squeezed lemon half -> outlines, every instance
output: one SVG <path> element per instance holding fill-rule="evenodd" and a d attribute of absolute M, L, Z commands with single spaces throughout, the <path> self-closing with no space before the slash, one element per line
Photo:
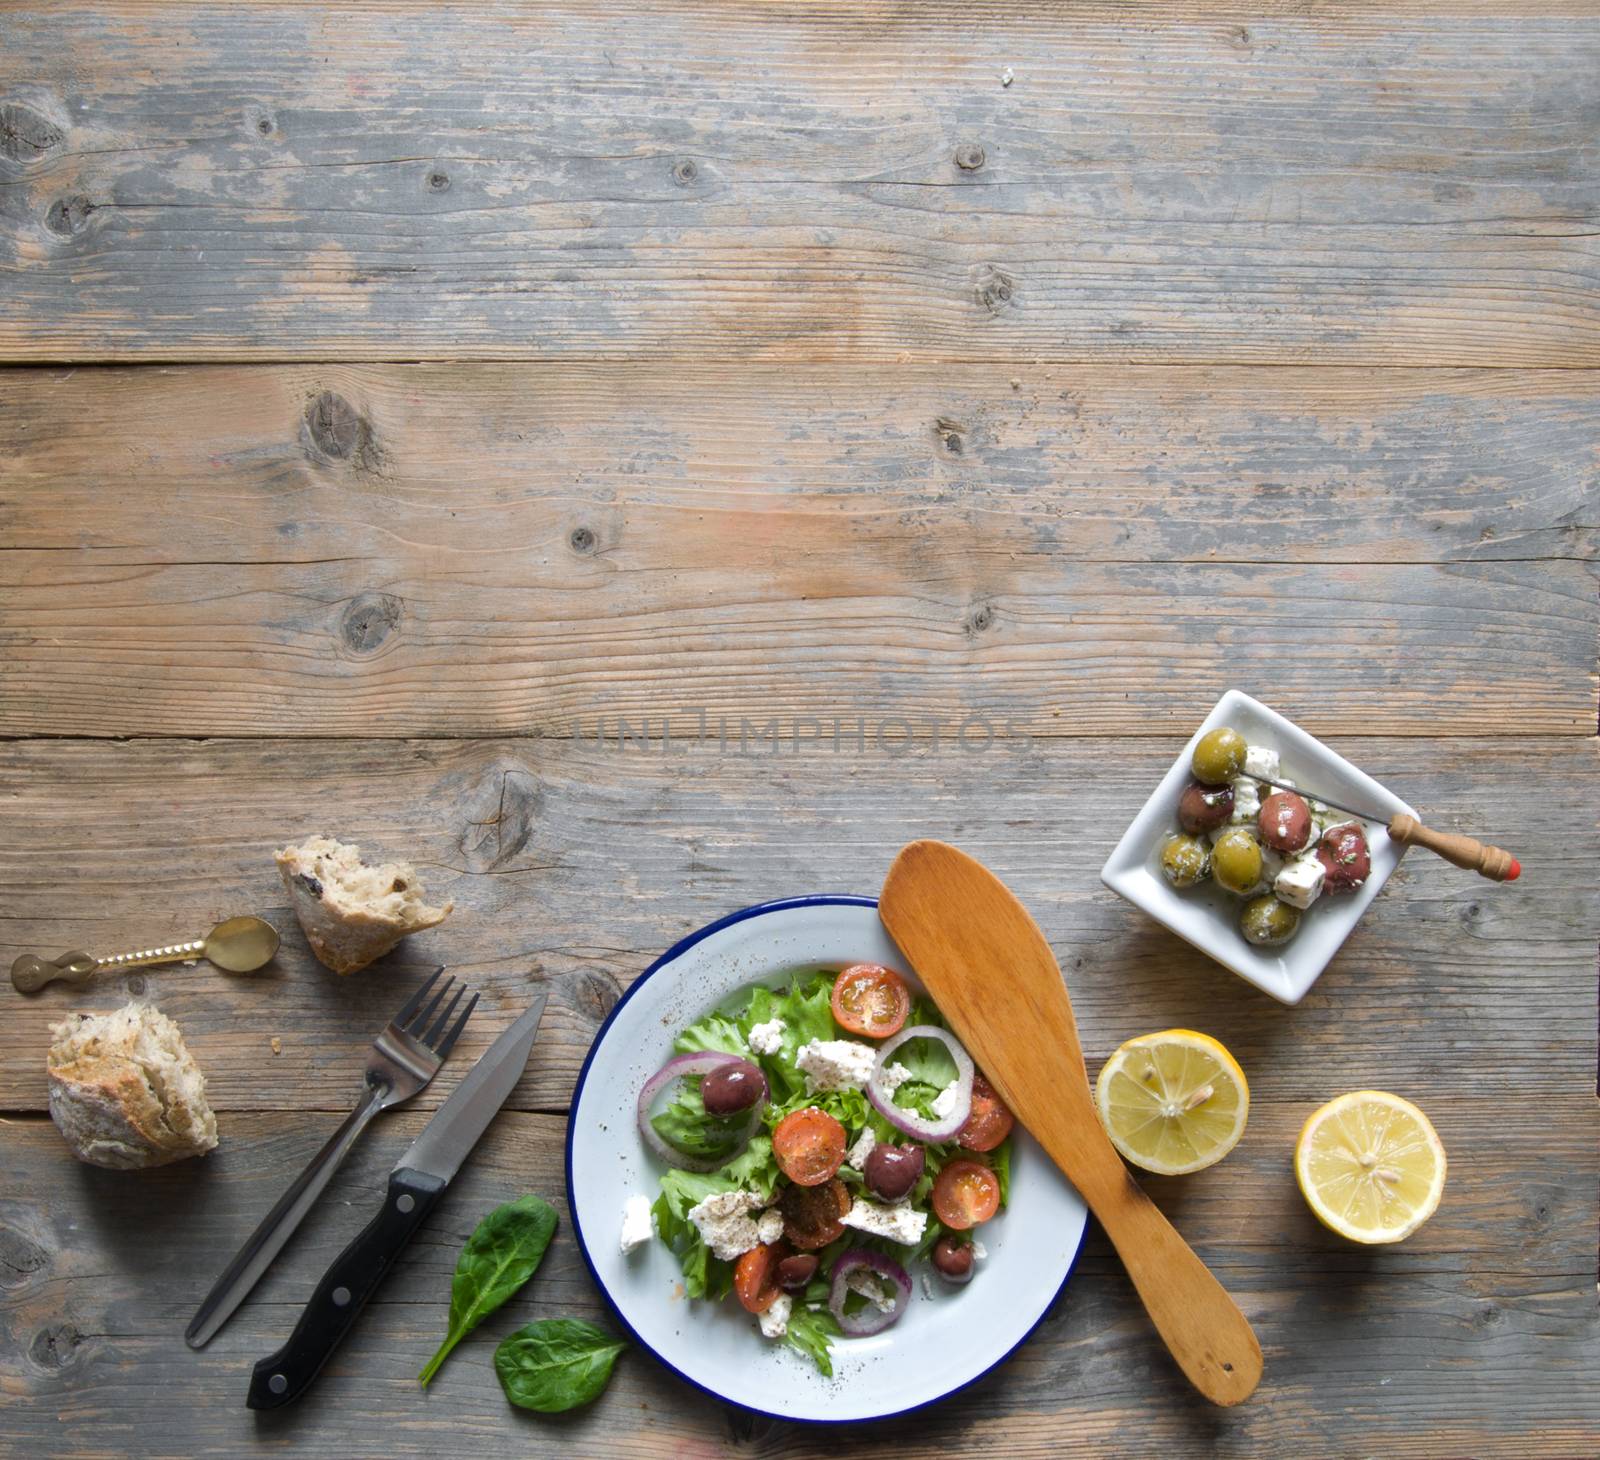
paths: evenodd
<path fill-rule="evenodd" d="M 1114 1052 L 1100 1071 L 1095 1090 L 1099 1114 L 1114 1145 L 1128 1161 L 1144 1170 L 1163 1175 L 1185 1174 L 1214 1164 L 1230 1152 L 1242 1136 L 1248 1115 L 1249 1095 L 1245 1074 L 1226 1048 L 1212 1037 L 1192 1030 L 1174 1029 L 1130 1039 Z"/>
<path fill-rule="evenodd" d="M 1446 1181 L 1446 1157 L 1442 1143 L 1425 1114 L 1412 1103 L 1387 1092 L 1363 1090 L 1339 1096 L 1312 1113 L 1301 1130 L 1295 1153 L 1295 1173 L 1301 1191 L 1314 1214 L 1326 1227 L 1353 1241 L 1370 1244 L 1398 1242 L 1417 1230 L 1437 1209 Z"/>

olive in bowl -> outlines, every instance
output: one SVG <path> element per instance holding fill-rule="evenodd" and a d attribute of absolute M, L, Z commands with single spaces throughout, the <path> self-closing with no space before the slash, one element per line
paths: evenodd
<path fill-rule="evenodd" d="M 1330 893 L 1351 890 L 1365 883 L 1371 869 L 1370 850 L 1364 833 L 1358 824 L 1350 823 L 1330 828 L 1319 841 L 1315 855 L 1324 868 L 1324 889 Z"/>
<path fill-rule="evenodd" d="M 1203 880 L 1211 871 L 1211 848 L 1205 840 L 1193 835 L 1175 834 L 1167 839 L 1161 849 L 1161 867 L 1163 875 L 1170 885 L 1179 889 L 1191 887 Z"/>
<path fill-rule="evenodd" d="M 1254 898 L 1243 905 L 1240 917 L 1240 930 L 1245 939 L 1254 946 L 1269 947 L 1285 944 L 1295 935 L 1300 923 L 1301 913 L 1269 893 Z"/>
<path fill-rule="evenodd" d="M 1215 786 L 1228 783 L 1243 773 L 1248 749 L 1245 737 L 1229 727 L 1218 727 L 1205 734 L 1196 745 L 1192 757 L 1192 768 L 1195 778 L 1202 783 Z"/>
<path fill-rule="evenodd" d="M 1246 828 L 1241 827 L 1225 832 L 1212 847 L 1212 874 L 1215 881 L 1227 891 L 1240 895 L 1248 893 L 1261 882 L 1263 867 L 1262 849 L 1254 834 Z"/>
<path fill-rule="evenodd" d="M 1258 814 L 1257 823 L 1262 842 L 1268 847 L 1282 854 L 1298 853 L 1306 846 L 1311 834 L 1312 816 L 1308 803 L 1295 792 L 1279 790 L 1267 796 Z"/>
<path fill-rule="evenodd" d="M 1197 835 L 1223 826 L 1231 818 L 1235 803 L 1235 794 L 1231 785 L 1211 786 L 1195 781 L 1185 788 L 1179 800 L 1178 821 L 1182 830 L 1191 835 Z"/>

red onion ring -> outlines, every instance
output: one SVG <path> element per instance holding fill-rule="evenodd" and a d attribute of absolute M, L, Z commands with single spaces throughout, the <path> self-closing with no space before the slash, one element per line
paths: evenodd
<path fill-rule="evenodd" d="M 698 1173 L 708 1173 L 719 1169 L 740 1154 L 760 1124 L 765 1096 L 756 1100 L 751 1107 L 750 1119 L 737 1144 L 724 1154 L 714 1157 L 696 1157 L 676 1149 L 656 1131 L 651 1121 L 651 1110 L 660 1094 L 674 1081 L 685 1076 L 704 1075 L 729 1064 L 748 1063 L 742 1057 L 725 1053 L 707 1051 L 679 1055 L 668 1061 L 643 1087 L 637 1101 L 637 1124 L 642 1139 L 654 1154 L 671 1166 Z"/>
<path fill-rule="evenodd" d="M 898 1130 L 929 1143 L 937 1144 L 951 1140 L 959 1133 L 971 1114 L 971 1096 L 975 1064 L 962 1046 L 948 1030 L 934 1026 L 910 1026 L 879 1047 L 873 1073 L 866 1090 L 869 1101 L 881 1116 Z M 883 1087 L 882 1079 L 894 1052 L 907 1041 L 920 1038 L 937 1040 L 947 1047 L 956 1065 L 959 1094 L 955 1111 L 943 1120 L 925 1119 L 916 1113 L 895 1103 L 892 1093 Z"/>
<path fill-rule="evenodd" d="M 828 1305 L 843 1331 L 850 1336 L 868 1336 L 881 1332 L 896 1323 L 913 1295 L 911 1281 L 904 1268 L 884 1254 L 866 1248 L 856 1248 L 845 1252 L 836 1260 L 832 1274 Z M 895 1293 L 894 1307 L 886 1313 L 869 1300 L 865 1308 L 850 1316 L 845 1312 L 845 1300 L 851 1290 L 846 1282 L 851 1273 L 864 1267 L 888 1282 Z"/>

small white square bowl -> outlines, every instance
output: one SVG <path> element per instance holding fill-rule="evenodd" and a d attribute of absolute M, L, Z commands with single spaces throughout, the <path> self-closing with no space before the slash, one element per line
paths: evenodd
<path fill-rule="evenodd" d="M 1102 882 L 1210 957 L 1285 1004 L 1296 1005 L 1315 982 L 1398 865 L 1405 848 L 1392 843 L 1385 827 L 1396 813 L 1416 814 L 1412 807 L 1282 715 L 1239 691 L 1230 690 L 1221 698 L 1190 739 L 1126 831 L 1102 869 Z M 1288 781 L 1382 814 L 1382 820 L 1367 823 L 1372 868 L 1366 882 L 1352 894 L 1320 898 L 1306 911 L 1296 938 L 1279 948 L 1256 948 L 1238 930 L 1239 899 L 1208 883 L 1181 891 L 1170 887 L 1159 870 L 1159 850 L 1166 837 L 1177 830 L 1176 812 L 1181 791 L 1192 777 L 1191 756 L 1201 736 L 1219 726 L 1231 726 L 1249 742 L 1278 750 L 1282 774 Z"/>

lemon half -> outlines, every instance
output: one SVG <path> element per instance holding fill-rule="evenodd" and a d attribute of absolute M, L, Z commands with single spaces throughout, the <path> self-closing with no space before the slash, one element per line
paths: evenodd
<path fill-rule="evenodd" d="M 1295 1168 L 1298 1185 L 1312 1211 L 1325 1226 L 1352 1241 L 1369 1244 L 1399 1242 L 1419 1228 L 1437 1209 L 1446 1181 L 1446 1156 L 1442 1143 L 1425 1114 L 1412 1103 L 1387 1092 L 1364 1090 L 1342 1095 L 1319 1108 L 1306 1121 L 1296 1145 Z"/>
<path fill-rule="evenodd" d="M 1176 1028 L 1135 1038 L 1124 1043 L 1103 1066 L 1095 1086 L 1099 1114 L 1114 1145 L 1128 1161 L 1145 1170 L 1165 1176 L 1198 1171 L 1221 1160 L 1237 1144 L 1245 1129 L 1249 1104 L 1248 1085 L 1243 1071 L 1225 1047 L 1209 1035 Z"/>

